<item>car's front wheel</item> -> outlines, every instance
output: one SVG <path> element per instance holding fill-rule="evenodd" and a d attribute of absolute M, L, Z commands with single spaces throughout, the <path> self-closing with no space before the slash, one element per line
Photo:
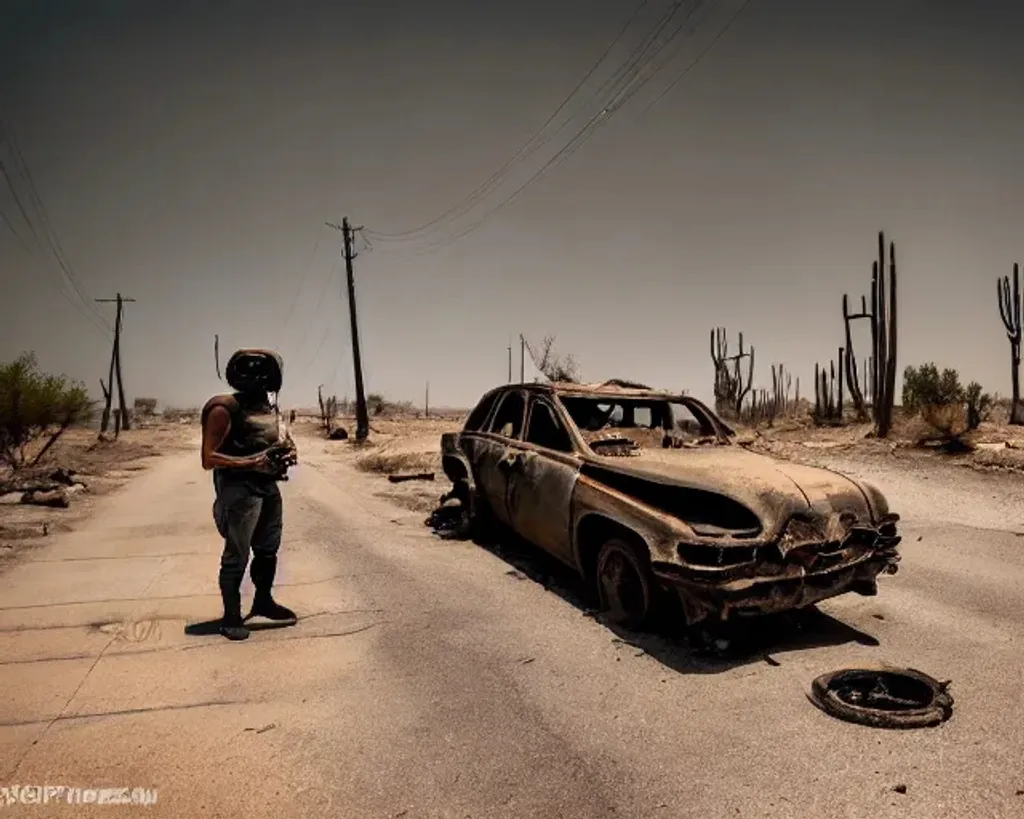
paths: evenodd
<path fill-rule="evenodd" d="M 650 621 L 654 608 L 654 581 L 647 564 L 630 543 L 618 538 L 612 538 L 604 543 L 598 553 L 595 576 L 601 606 L 610 622 L 632 629 L 641 627 Z"/>

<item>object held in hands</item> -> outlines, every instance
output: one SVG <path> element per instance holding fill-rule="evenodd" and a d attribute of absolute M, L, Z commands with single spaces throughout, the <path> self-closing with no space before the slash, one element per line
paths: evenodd
<path fill-rule="evenodd" d="M 290 467 L 295 466 L 298 462 L 297 451 L 293 442 L 287 441 L 270 447 L 266 452 L 269 465 L 269 472 L 278 480 L 288 480 L 287 472 Z"/>

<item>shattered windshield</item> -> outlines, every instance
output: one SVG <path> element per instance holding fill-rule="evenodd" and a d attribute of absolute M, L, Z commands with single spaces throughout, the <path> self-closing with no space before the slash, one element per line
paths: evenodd
<path fill-rule="evenodd" d="M 602 396 L 592 397 L 560 396 L 561 401 L 590 449 L 599 455 L 626 455 L 637 454 L 645 448 L 679 448 L 720 443 L 713 424 L 701 414 L 694 413 L 685 403 L 669 400 L 635 399 L 621 399 Z"/>

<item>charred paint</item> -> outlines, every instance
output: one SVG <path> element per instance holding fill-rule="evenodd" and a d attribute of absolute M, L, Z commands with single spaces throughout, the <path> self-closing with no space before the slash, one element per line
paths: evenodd
<path fill-rule="evenodd" d="M 707 406 L 687 396 L 655 391 L 623 382 L 600 385 L 516 385 L 507 389 L 529 395 L 525 424 L 514 437 L 504 437 L 491 418 L 442 441 L 446 475 L 468 487 L 519 534 L 585 574 L 589 545 L 581 534 L 625 529 L 646 547 L 653 576 L 679 594 L 688 622 L 714 617 L 726 618 L 738 611 L 766 613 L 805 606 L 847 592 L 874 594 L 879 573 L 895 573 L 899 561 L 896 522 L 881 491 L 832 471 L 793 464 L 746 451 L 730 441 L 730 431 Z M 564 429 L 566 448 L 558 451 L 531 439 L 531 411 L 539 403 L 553 410 Z M 604 410 L 611 405 L 626 406 L 626 425 L 595 428 L 587 401 Z M 669 405 L 680 405 L 693 416 L 690 440 L 676 428 Z M 649 427 L 630 426 L 636 413 L 629 407 L 643 408 L 652 420 Z M 492 390 L 485 399 L 501 405 Z M 583 411 L 584 432 L 575 421 Z M 613 438 L 615 447 L 597 442 Z"/>

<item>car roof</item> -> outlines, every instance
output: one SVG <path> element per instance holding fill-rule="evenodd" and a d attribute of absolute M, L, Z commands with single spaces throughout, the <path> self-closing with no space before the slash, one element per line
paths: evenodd
<path fill-rule="evenodd" d="M 616 379 L 603 382 L 583 384 L 555 382 L 512 384 L 499 388 L 504 390 L 520 389 L 538 393 L 553 394 L 569 397 L 594 398 L 620 398 L 662 400 L 662 401 L 687 397 L 680 393 L 654 389 L 642 384 Z"/>

